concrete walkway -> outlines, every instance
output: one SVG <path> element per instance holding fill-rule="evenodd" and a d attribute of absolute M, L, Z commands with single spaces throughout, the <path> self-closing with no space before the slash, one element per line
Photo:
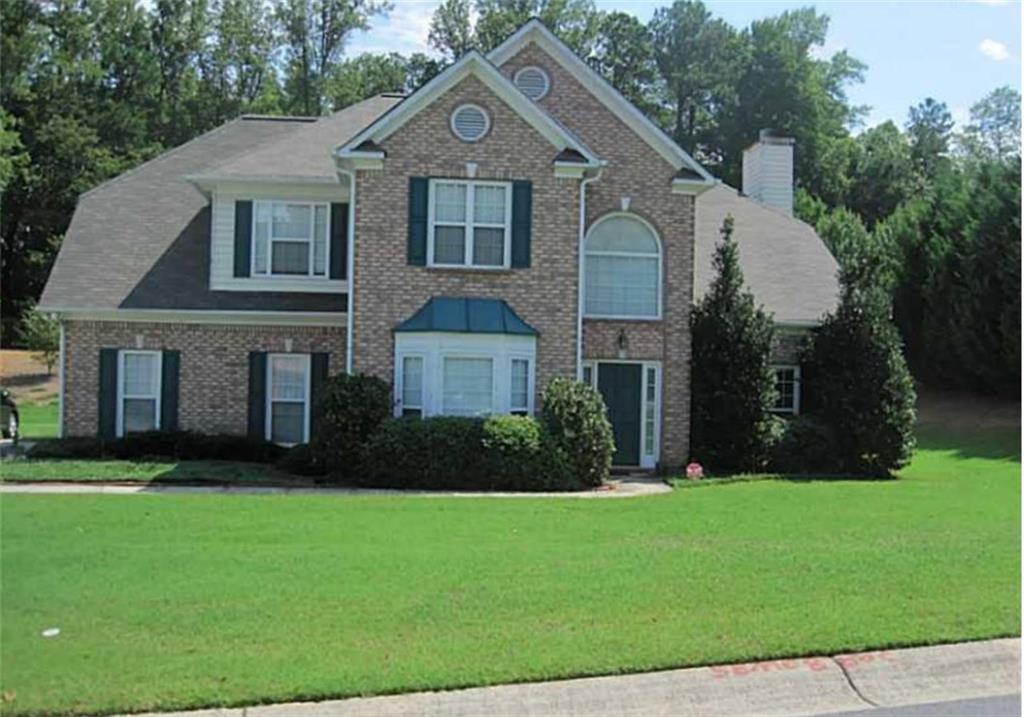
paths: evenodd
<path fill-rule="evenodd" d="M 183 717 L 487 717 L 612 717 L 627 716 L 704 717 L 761 716 L 790 717 L 849 712 L 868 715 L 893 707 L 974 700 L 1020 693 L 1020 639 L 998 640 L 878 652 L 770 661 L 629 675 L 319 702 L 296 703 L 179 713 Z"/>
<path fill-rule="evenodd" d="M 21 481 L 0 483 L 0 493 L 45 494 L 163 495 L 198 494 L 249 495 L 399 496 L 495 498 L 625 498 L 670 493 L 673 489 L 660 479 L 647 476 L 624 476 L 614 478 L 605 486 L 599 489 L 577 492 L 484 492 L 416 491 L 346 488 L 242 485 L 177 485 L 164 483 L 148 484 L 98 481 L 82 482 L 43 481 L 35 482 Z"/>

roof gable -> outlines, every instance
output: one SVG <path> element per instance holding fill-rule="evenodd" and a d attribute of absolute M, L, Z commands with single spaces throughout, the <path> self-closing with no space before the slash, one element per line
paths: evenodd
<path fill-rule="evenodd" d="M 549 55 L 586 88 L 606 107 L 676 169 L 686 168 L 697 174 L 703 182 L 714 182 L 714 177 L 655 124 L 563 43 L 539 19 L 531 19 L 489 54 L 487 58 L 497 66 L 503 65 L 531 43 L 535 44 Z"/>
<path fill-rule="evenodd" d="M 559 153 L 568 150 L 577 153 L 584 158 L 586 164 L 597 165 L 599 161 L 596 155 L 576 136 L 523 94 L 480 53 L 472 50 L 455 63 L 349 140 L 336 148 L 335 155 L 340 158 L 357 157 L 366 154 L 360 146 L 367 142 L 378 144 L 394 133 L 466 77 L 475 76 L 545 138 Z"/>

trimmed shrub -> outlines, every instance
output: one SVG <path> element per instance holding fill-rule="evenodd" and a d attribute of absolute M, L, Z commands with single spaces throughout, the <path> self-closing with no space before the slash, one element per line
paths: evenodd
<path fill-rule="evenodd" d="M 365 451 L 370 438 L 391 415 L 392 408 L 390 384 L 378 378 L 362 374 L 348 374 L 342 373 L 327 379 L 315 407 L 316 425 L 310 446 L 316 462 L 326 470 L 343 478 L 351 478 L 364 463 Z"/>
<path fill-rule="evenodd" d="M 152 431 L 132 434 L 113 440 L 86 437 L 44 440 L 35 444 L 28 452 L 29 458 L 75 458 L 79 459 L 104 458 L 131 460 L 151 458 L 161 458 L 181 460 L 224 460 L 266 463 L 274 463 L 286 450 L 273 443 L 244 436 L 226 435 L 209 435 L 186 431 Z"/>
<path fill-rule="evenodd" d="M 826 424 L 812 416 L 801 415 L 786 419 L 779 419 L 780 434 L 773 448 L 771 460 L 769 466 L 772 472 L 793 475 L 835 475 L 840 469 L 837 459 L 837 447 L 834 433 Z"/>
<path fill-rule="evenodd" d="M 691 317 L 692 342 L 691 457 L 716 473 L 753 472 L 763 469 L 768 461 L 772 442 L 771 407 L 774 396 L 774 381 L 768 364 L 773 336 L 772 320 L 755 303 L 753 295 L 745 288 L 736 243 L 732 237 L 733 221 L 731 216 L 726 218 L 721 231 L 722 239 L 714 255 L 715 277 L 707 293 L 694 307 Z"/>
<path fill-rule="evenodd" d="M 462 417 L 401 418 L 385 423 L 369 442 L 363 470 L 356 477 L 356 483 L 370 487 L 433 490 L 511 490 L 520 491 L 569 490 L 578 487 L 563 456 L 539 423 L 531 417 L 497 416 L 485 419 Z"/>
<path fill-rule="evenodd" d="M 614 438 L 604 402 L 599 393 L 593 387 L 577 381 L 557 377 L 551 381 L 543 393 L 541 419 L 548 432 L 565 457 L 576 481 L 582 486 L 599 486 L 608 478 L 614 449 Z"/>
<path fill-rule="evenodd" d="M 275 463 L 277 468 L 292 475 L 307 476 L 321 476 L 326 474 L 326 469 L 316 459 L 314 452 L 309 444 L 304 443 L 293 446 Z"/>
<path fill-rule="evenodd" d="M 855 282 L 845 269 L 841 274 L 843 288 L 840 306 L 815 332 L 803 359 L 814 382 L 809 412 L 827 426 L 836 439 L 835 463 L 840 473 L 884 477 L 908 462 L 913 451 L 916 392 L 903 355 L 899 335 L 890 318 L 890 302 L 875 282 Z"/>

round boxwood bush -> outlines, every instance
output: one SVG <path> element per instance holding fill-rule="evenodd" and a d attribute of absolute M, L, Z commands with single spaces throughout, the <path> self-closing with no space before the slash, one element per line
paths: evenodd
<path fill-rule="evenodd" d="M 604 403 L 599 393 L 590 386 L 574 380 L 555 377 L 544 391 L 542 397 L 542 422 L 559 448 L 565 455 L 575 479 L 583 486 L 598 486 L 608 477 L 614 450 L 614 438 Z"/>
<path fill-rule="evenodd" d="M 315 408 L 316 413 L 315 428 L 310 445 L 314 461 L 324 469 L 346 480 L 358 473 L 363 462 L 366 448 L 371 437 L 391 415 L 391 388 L 388 383 L 376 377 L 363 374 L 348 374 L 342 373 L 329 378 L 322 390 Z"/>
<path fill-rule="evenodd" d="M 812 416 L 800 415 L 785 420 L 778 419 L 781 423 L 781 434 L 773 447 L 770 465 L 771 472 L 794 475 L 832 475 L 841 470 L 837 458 L 837 445 L 834 432 L 826 423 Z"/>

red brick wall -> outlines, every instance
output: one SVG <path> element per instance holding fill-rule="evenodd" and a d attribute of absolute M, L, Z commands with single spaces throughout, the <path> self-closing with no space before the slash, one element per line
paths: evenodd
<path fill-rule="evenodd" d="M 250 351 L 286 352 L 286 339 L 291 339 L 291 351 L 299 353 L 326 352 L 330 354 L 329 373 L 343 372 L 345 364 L 345 327 L 302 327 L 67 321 L 64 326 L 66 334 L 64 428 L 67 436 L 95 435 L 97 431 L 99 352 L 101 348 L 175 350 L 181 351 L 179 407 L 179 428 L 210 433 L 244 434 L 247 429 L 248 393 L 248 356 Z"/>

